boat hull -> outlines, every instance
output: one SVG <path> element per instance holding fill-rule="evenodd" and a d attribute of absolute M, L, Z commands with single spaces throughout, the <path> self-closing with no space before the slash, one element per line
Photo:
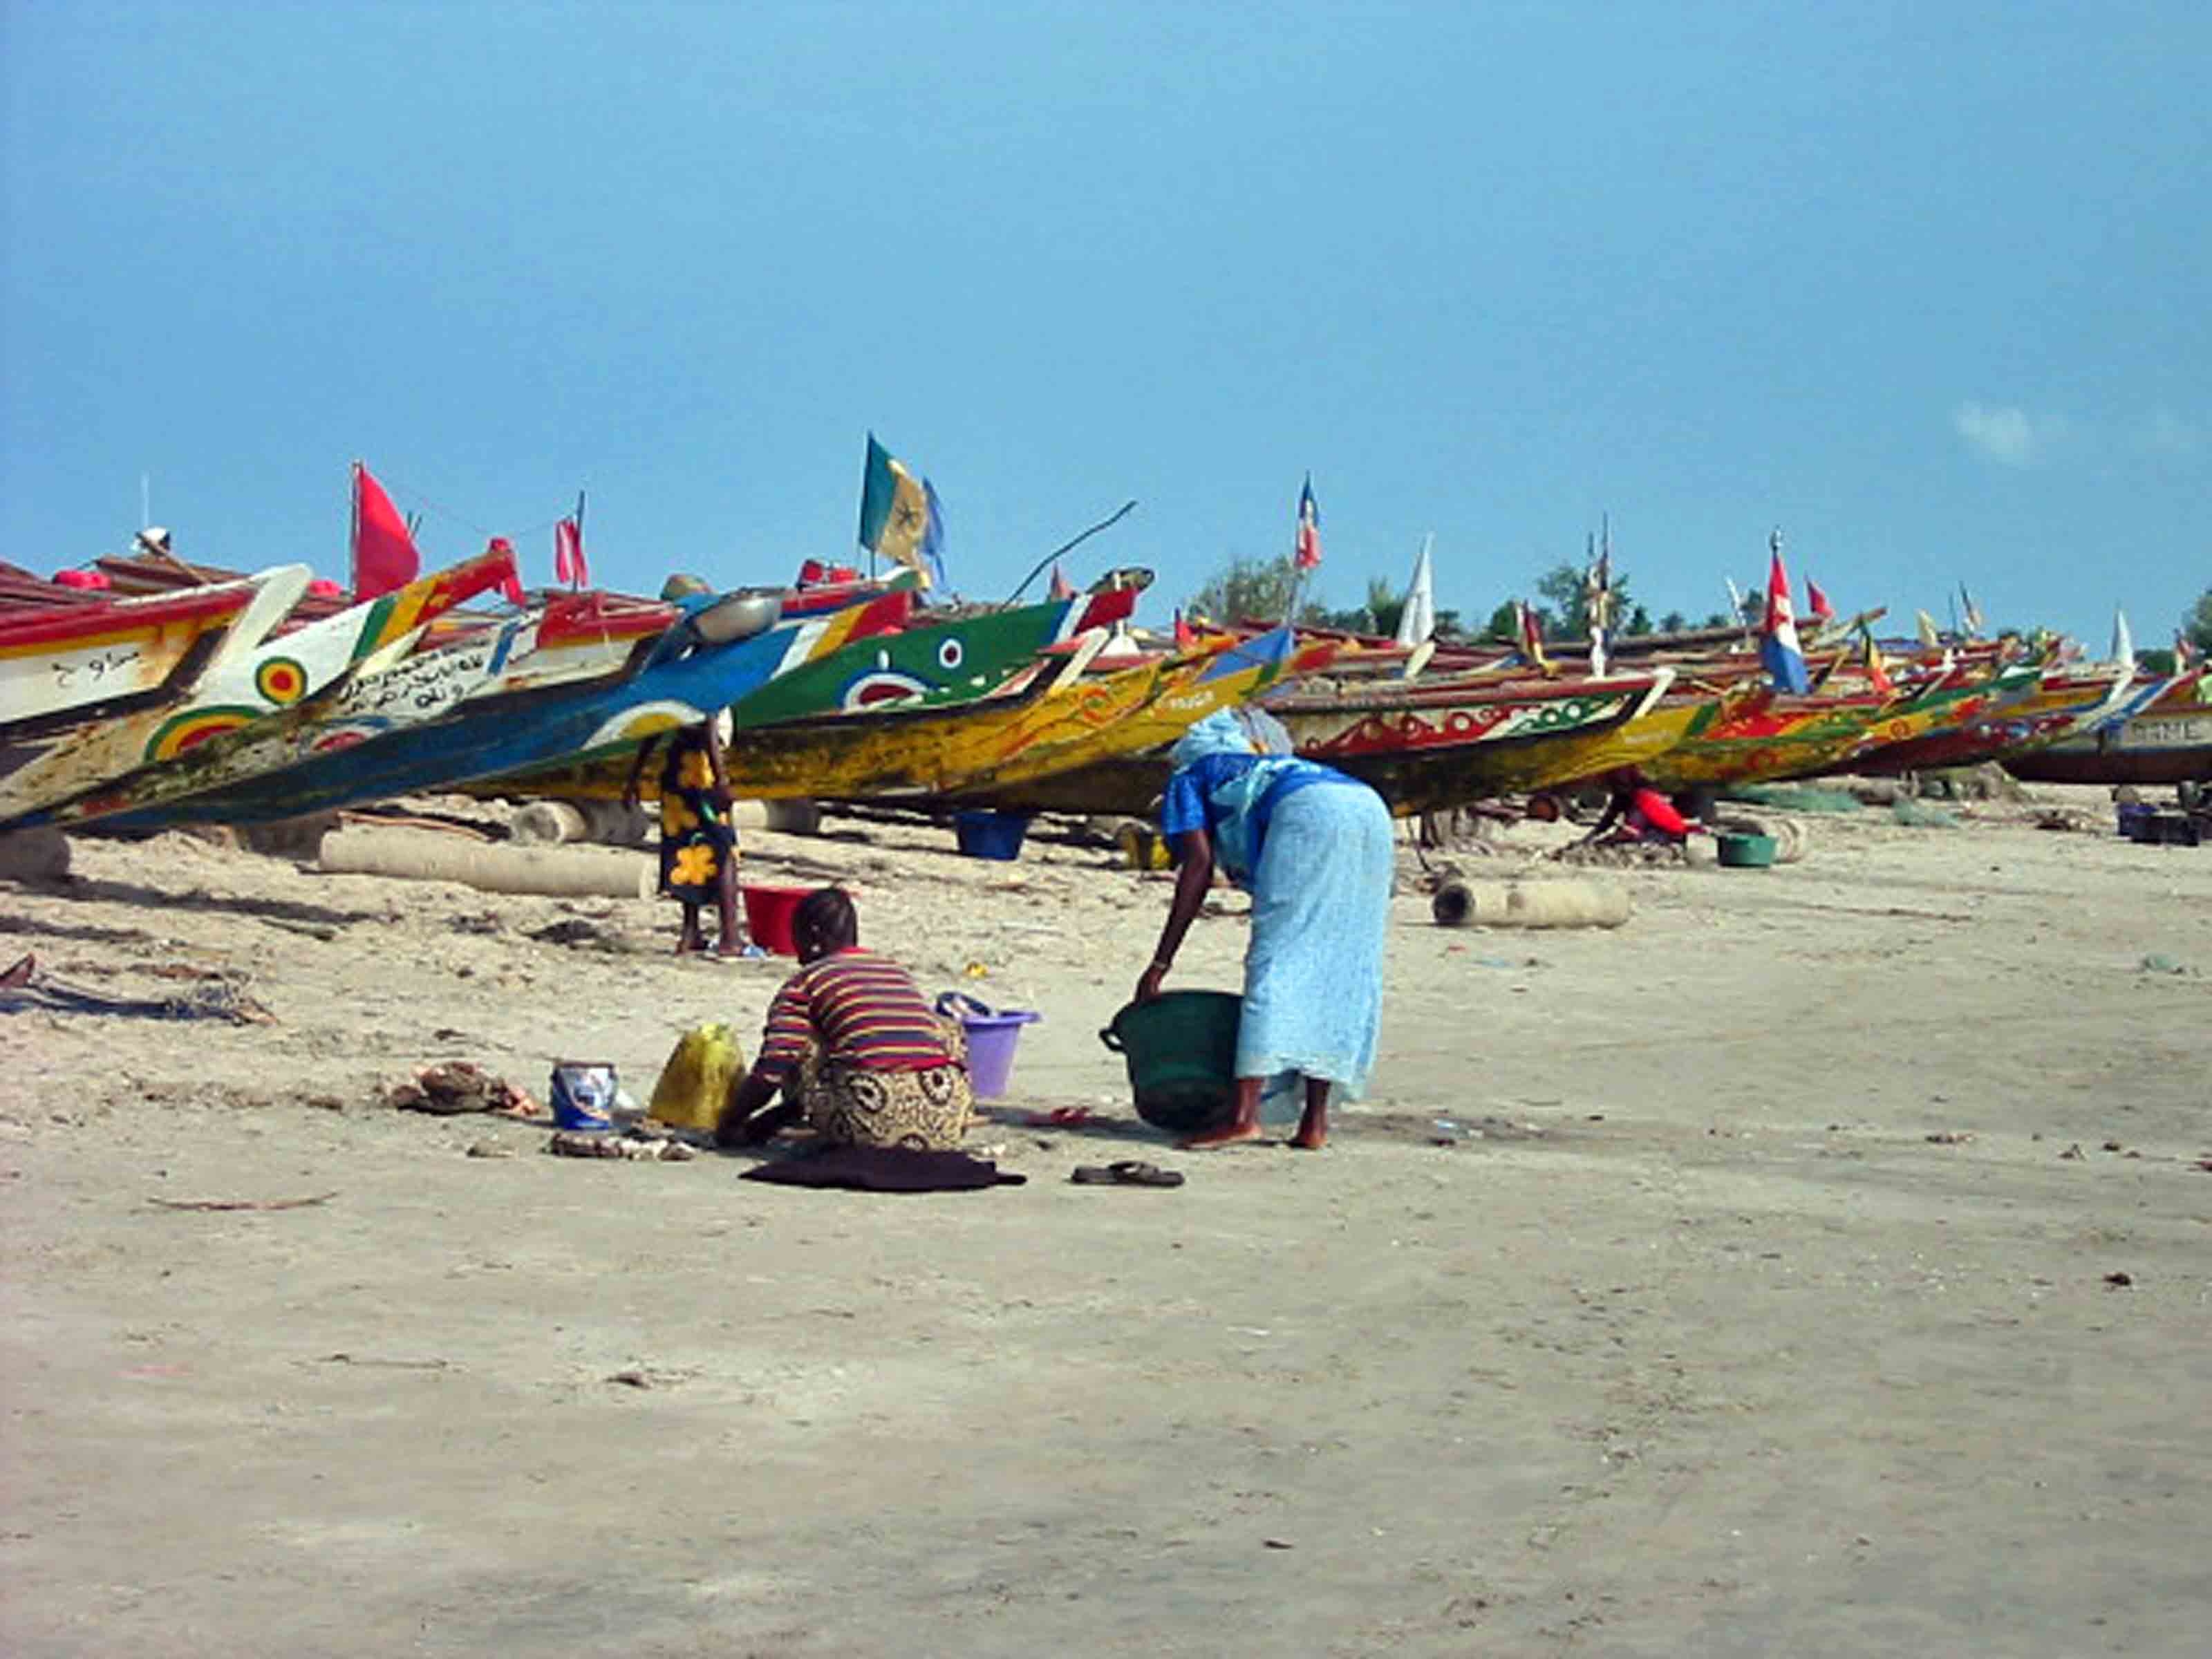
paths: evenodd
<path fill-rule="evenodd" d="M 471 597 L 513 577 L 513 553 L 501 548 L 280 635 L 267 634 L 304 591 L 310 573 L 301 565 L 264 574 L 263 588 L 222 654 L 189 697 L 179 703 L 103 720 L 0 780 L 0 823 L 92 793 L 111 793 L 116 781 L 147 767 L 159 768 L 214 738 L 244 730 L 322 691 L 337 676 L 375 653 L 419 636 L 423 627 Z M 256 623 L 256 612 L 270 612 L 265 626 Z"/>
<path fill-rule="evenodd" d="M 55 605 L 0 617 L 0 739 L 15 740 L 61 721 L 96 717 L 188 689 L 174 683 L 179 669 L 196 659 L 202 663 L 225 631 L 255 599 L 259 586 L 250 579 L 167 596 Z"/>
<path fill-rule="evenodd" d="M 1171 741 L 1196 720 L 1255 694 L 1285 674 L 1325 661 L 1329 647 L 1298 653 L 1285 629 L 1200 657 L 1171 658 L 1087 678 L 1075 672 L 1063 678 L 1041 671 L 1025 689 L 983 702 L 944 708 L 896 709 L 873 714 L 826 716 L 739 732 L 725 754 L 731 788 L 742 798 L 858 801 L 910 799 L 1013 787 Z M 555 798 L 608 798 L 621 793 L 626 775 L 604 765 L 574 767 L 565 776 L 533 779 L 532 793 Z"/>
<path fill-rule="evenodd" d="M 471 781 L 569 759 L 582 762 L 628 750 L 650 736 L 706 719 L 772 677 L 807 660 L 817 635 L 787 623 L 739 642 L 705 647 L 613 679 L 470 698 L 441 718 L 334 750 L 323 749 L 301 763 L 149 809 L 118 815 L 117 828 L 154 828 L 176 822 L 256 822 L 332 809 L 420 790 L 452 787 Z"/>

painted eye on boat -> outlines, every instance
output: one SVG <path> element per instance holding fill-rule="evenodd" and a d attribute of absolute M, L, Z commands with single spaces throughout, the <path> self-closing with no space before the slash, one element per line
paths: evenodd
<path fill-rule="evenodd" d="M 937 653 L 940 666 L 948 671 L 957 670 L 964 659 L 964 650 L 958 639 L 948 638 L 940 644 Z"/>

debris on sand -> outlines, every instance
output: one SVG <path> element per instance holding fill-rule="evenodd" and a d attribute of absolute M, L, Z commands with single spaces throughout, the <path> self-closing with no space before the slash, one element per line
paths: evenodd
<path fill-rule="evenodd" d="M 697 1155 L 690 1146 L 677 1139 L 612 1134 L 603 1131 L 559 1131 L 550 1137 L 545 1149 L 551 1155 L 589 1158 L 680 1162 L 692 1160 Z"/>
<path fill-rule="evenodd" d="M 66 984 L 40 969 L 34 955 L 26 955 L 0 975 L 0 1012 L 40 1010 L 58 1013 L 79 1013 L 167 1020 L 216 1019 L 233 1024 L 274 1024 L 272 1012 L 246 992 L 243 979 L 220 978 L 169 996 L 155 998 L 123 997 Z"/>
<path fill-rule="evenodd" d="M 326 1203 L 338 1194 L 335 1190 L 299 1198 L 266 1200 L 178 1200 L 149 1196 L 149 1202 L 160 1207 L 177 1211 L 204 1212 L 277 1212 L 318 1206 Z"/>
<path fill-rule="evenodd" d="M 380 1094 L 383 1103 L 392 1108 L 442 1115 L 491 1113 L 522 1118 L 535 1118 L 544 1115 L 536 1102 L 520 1087 L 467 1060 L 438 1062 L 418 1069 L 410 1079 L 386 1085 Z"/>

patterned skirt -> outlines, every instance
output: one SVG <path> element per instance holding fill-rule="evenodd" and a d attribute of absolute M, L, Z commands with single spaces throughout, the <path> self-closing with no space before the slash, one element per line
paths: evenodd
<path fill-rule="evenodd" d="M 809 1123 L 828 1141 L 863 1146 L 927 1151 L 957 1150 L 973 1119 L 973 1095 L 967 1070 L 965 1032 L 955 1021 L 943 1020 L 951 1064 L 914 1071 L 869 1070 L 824 1054 L 817 1043 L 808 1045 L 786 1092 L 803 1109 Z"/>

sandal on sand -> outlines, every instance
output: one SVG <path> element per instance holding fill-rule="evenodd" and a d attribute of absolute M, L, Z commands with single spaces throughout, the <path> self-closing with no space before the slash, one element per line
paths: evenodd
<path fill-rule="evenodd" d="M 1104 1166 L 1079 1166 L 1072 1171 L 1071 1181 L 1076 1184 L 1115 1184 L 1170 1188 L 1182 1186 L 1186 1179 L 1182 1172 L 1163 1169 L 1149 1162 L 1123 1159 Z"/>

